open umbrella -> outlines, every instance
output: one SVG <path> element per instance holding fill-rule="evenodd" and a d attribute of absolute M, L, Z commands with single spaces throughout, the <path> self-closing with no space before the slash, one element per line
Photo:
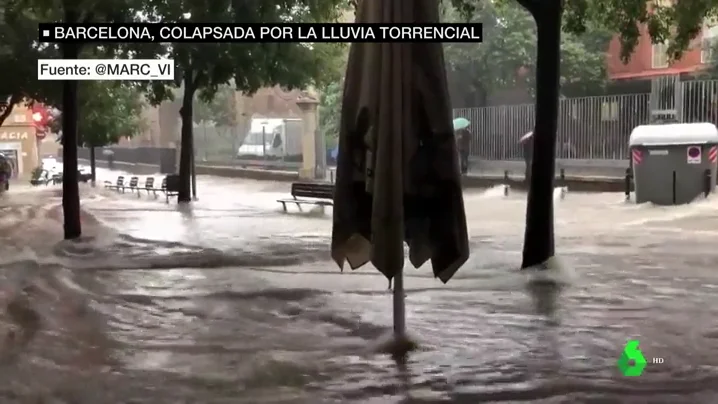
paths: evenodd
<path fill-rule="evenodd" d="M 470 126 L 470 121 L 465 118 L 461 117 L 460 117 L 453 120 L 453 126 L 454 130 L 459 130 L 467 128 Z"/>
<path fill-rule="evenodd" d="M 469 257 L 466 219 L 460 181 L 458 154 L 454 137 L 442 46 L 438 43 L 356 43 L 351 46 L 346 75 L 341 117 L 337 171 L 333 214 L 332 257 L 341 269 L 347 261 L 353 270 L 370 262 L 394 284 L 394 331 L 398 342 L 405 338 L 405 315 L 403 282 L 404 242 L 408 242 L 410 263 L 417 268 L 431 259 L 434 275 L 446 283 Z M 390 1 L 361 1 L 357 13 L 357 23 L 435 23 L 439 21 L 438 0 L 394 0 Z"/>
<path fill-rule="evenodd" d="M 521 137 L 519 141 L 520 143 L 524 143 L 533 137 L 533 131 L 530 131 Z"/>

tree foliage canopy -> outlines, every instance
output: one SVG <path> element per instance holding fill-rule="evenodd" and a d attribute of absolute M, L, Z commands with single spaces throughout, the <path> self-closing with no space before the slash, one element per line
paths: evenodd
<path fill-rule="evenodd" d="M 52 59 L 61 57 L 60 47 L 56 44 L 37 43 L 37 27 L 39 22 L 63 22 L 65 8 L 70 7 L 77 12 L 79 22 L 120 22 L 133 21 L 138 18 L 136 12 L 137 6 L 143 2 L 136 0 L 78 0 L 72 1 L 50 0 L 3 0 L 3 5 L 0 9 L 0 70 L 6 76 L 13 79 L 0 81 L 0 100 L 4 101 L 0 108 L 0 124 L 12 112 L 12 108 L 18 103 L 36 101 L 58 106 L 62 96 L 62 84 L 57 81 L 38 81 L 35 68 L 38 59 Z M 114 57 L 119 49 L 108 44 L 98 45 L 83 44 L 83 57 Z"/>
<path fill-rule="evenodd" d="M 536 38 L 536 25 L 531 15 L 513 0 L 492 2 L 477 1 L 470 21 L 484 23 L 484 42 L 479 44 L 465 43 L 448 43 L 444 45 L 445 49 L 448 75 L 453 82 L 467 94 L 488 94 L 497 90 L 513 88 L 521 84 L 530 89 L 535 88 Z M 609 31 L 600 27 L 592 27 L 589 32 L 582 35 L 568 33 L 564 35 L 562 45 L 562 91 L 566 96 L 583 95 L 599 91 L 606 81 L 605 53 L 612 36 Z M 460 11 L 450 6 L 445 6 L 443 12 L 445 21 L 458 21 L 465 20 Z"/>
<path fill-rule="evenodd" d="M 675 58 L 679 58 L 691 45 L 693 41 L 700 33 L 707 19 L 718 17 L 718 0 L 603 0 L 599 1 L 583 0 L 563 0 L 563 28 L 565 32 L 581 35 L 592 27 L 599 26 L 619 35 L 622 50 L 621 55 L 624 61 L 629 60 L 640 38 L 641 29 L 644 25 L 654 43 L 669 42 L 669 53 Z M 451 0 L 450 3 L 466 18 L 474 16 L 484 2 L 473 0 Z M 518 3 L 537 4 L 547 0 L 522 0 Z M 512 2 L 517 0 L 498 0 L 493 3 Z"/>
<path fill-rule="evenodd" d="M 142 114 L 145 103 L 141 93 L 138 88 L 125 82 L 117 81 L 86 81 L 79 83 L 78 104 L 78 121 L 79 145 L 86 147 L 100 147 L 117 143 L 123 137 L 132 137 L 140 132 L 145 126 Z M 59 116 L 52 121 L 52 130 L 59 133 L 62 129 Z"/>
<path fill-rule="evenodd" d="M 198 123 L 208 123 L 214 125 L 226 127 L 235 126 L 237 123 L 236 104 L 235 100 L 236 92 L 231 85 L 226 84 L 219 87 L 213 98 L 209 101 L 195 98 L 193 122 Z"/>
<path fill-rule="evenodd" d="M 177 76 L 176 82 L 153 82 L 148 94 L 151 101 L 157 103 L 173 97 L 171 88 L 189 84 L 205 101 L 211 101 L 219 88 L 232 81 L 237 90 L 250 94 L 262 87 L 278 85 L 289 88 L 302 88 L 314 84 L 320 84 L 324 79 L 342 74 L 332 66 L 331 61 L 341 54 L 343 46 L 339 44 L 260 43 L 174 43 L 161 45 L 155 44 L 139 47 L 139 54 L 151 57 L 165 56 L 175 60 Z M 338 18 L 340 0 L 274 0 L 262 2 L 236 2 L 225 0 L 208 3 L 202 0 L 179 1 L 175 0 L 148 0 L 145 4 L 147 14 L 152 20 L 166 22 L 215 22 L 232 23 L 307 22 L 332 21 Z"/>

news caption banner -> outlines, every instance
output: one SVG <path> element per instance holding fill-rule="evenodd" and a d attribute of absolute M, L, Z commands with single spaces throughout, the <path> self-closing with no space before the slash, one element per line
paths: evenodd
<path fill-rule="evenodd" d="M 103 42 L 107 43 L 126 42 L 196 42 L 200 43 L 223 42 L 316 42 L 418 42 L 473 43 L 482 41 L 482 24 L 478 23 L 401 24 L 332 23 L 315 24 L 293 23 L 270 24 L 266 23 L 244 24 L 196 23 L 179 23 L 175 24 L 155 23 L 132 23 L 128 24 L 108 23 L 76 24 L 52 23 L 39 23 L 39 38 L 41 42 L 61 43 L 66 42 Z"/>
<path fill-rule="evenodd" d="M 38 80 L 129 80 L 133 81 L 154 80 L 175 80 L 175 65 L 173 60 L 164 59 L 132 60 L 108 59 L 77 59 L 73 60 L 41 59 L 37 61 Z"/>

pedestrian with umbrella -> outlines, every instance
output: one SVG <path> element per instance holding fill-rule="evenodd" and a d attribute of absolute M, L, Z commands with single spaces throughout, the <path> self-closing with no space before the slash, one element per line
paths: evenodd
<path fill-rule="evenodd" d="M 461 174 L 467 174 L 469 167 L 469 159 L 472 134 L 468 129 L 470 125 L 470 121 L 465 118 L 456 118 L 453 122 L 453 126 L 455 133 L 460 159 Z"/>
<path fill-rule="evenodd" d="M 466 220 L 459 170 L 459 158 L 453 131 L 442 44 L 438 43 L 353 43 L 350 49 L 342 107 L 333 218 L 331 256 L 341 269 L 346 261 L 353 270 L 370 262 L 393 284 L 394 334 L 393 354 L 399 359 L 404 358 L 413 345 L 405 335 L 404 242 L 409 245 L 409 260 L 416 269 L 431 260 L 434 276 L 446 283 L 469 258 L 469 249 Z M 387 24 L 410 23 L 430 24 L 439 22 L 438 0 L 359 1 L 356 22 Z"/>
<path fill-rule="evenodd" d="M 524 135 L 520 138 L 519 142 L 523 147 L 523 156 L 525 163 L 525 181 L 527 184 L 530 183 L 531 175 L 531 167 L 533 159 L 533 130 Z"/>

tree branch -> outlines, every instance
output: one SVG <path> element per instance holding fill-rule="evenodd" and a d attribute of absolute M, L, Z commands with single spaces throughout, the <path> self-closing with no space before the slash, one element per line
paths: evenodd
<path fill-rule="evenodd" d="M 12 113 L 16 104 L 22 101 L 23 97 L 17 94 L 13 94 L 10 98 L 7 105 L 0 115 L 0 127 L 4 122 Z"/>

